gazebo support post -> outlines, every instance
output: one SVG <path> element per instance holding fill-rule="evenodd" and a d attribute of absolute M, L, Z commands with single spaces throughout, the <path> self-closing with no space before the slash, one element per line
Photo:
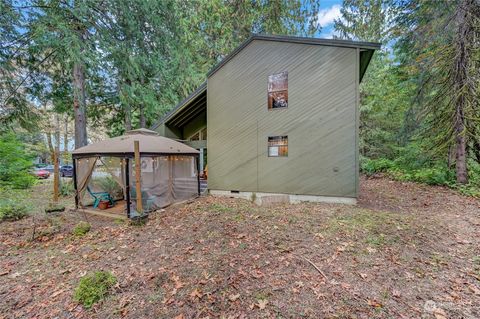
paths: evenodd
<path fill-rule="evenodd" d="M 196 156 L 197 168 L 197 180 L 198 196 L 202 195 L 201 194 L 200 179 L 200 155 L 198 155 Z"/>
<path fill-rule="evenodd" d="M 130 208 L 130 187 L 129 168 L 129 158 L 125 158 L 125 183 L 126 183 L 125 188 L 126 196 L 127 212 L 127 216 L 130 220 L 131 215 Z"/>
<path fill-rule="evenodd" d="M 139 141 L 134 141 L 134 148 L 135 166 L 135 170 L 136 196 L 136 208 L 137 212 L 141 215 L 143 214 L 143 206 L 141 188 L 141 167 L 140 150 Z"/>
<path fill-rule="evenodd" d="M 76 159 L 72 157 L 73 169 L 73 179 L 75 195 L 75 208 L 78 209 L 79 200 L 78 196 L 77 185 L 77 180 L 76 163 Z"/>

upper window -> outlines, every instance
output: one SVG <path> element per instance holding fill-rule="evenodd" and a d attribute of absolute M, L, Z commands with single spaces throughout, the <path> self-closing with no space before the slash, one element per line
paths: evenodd
<path fill-rule="evenodd" d="M 207 140 L 207 129 L 206 127 L 202 129 L 201 130 L 196 132 L 187 139 L 190 141 L 196 141 L 203 140 Z"/>
<path fill-rule="evenodd" d="M 192 135 L 189 139 L 191 141 L 196 141 L 200 140 L 200 132 L 196 132 L 196 133 Z"/>
<path fill-rule="evenodd" d="M 281 73 L 270 75 L 268 78 L 268 109 L 284 108 L 288 107 L 288 72 L 285 71 Z"/>
<path fill-rule="evenodd" d="M 268 137 L 268 156 L 271 157 L 284 157 L 288 156 L 288 136 L 274 136 L 272 137 Z"/>

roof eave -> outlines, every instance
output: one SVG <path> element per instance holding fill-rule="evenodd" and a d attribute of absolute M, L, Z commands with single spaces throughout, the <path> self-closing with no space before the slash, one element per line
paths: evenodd
<path fill-rule="evenodd" d="M 360 53 L 360 58 L 359 83 L 361 82 L 364 76 L 372 58 L 375 51 L 371 50 L 364 50 L 364 51 Z M 363 56 L 362 54 L 363 52 Z"/>
<path fill-rule="evenodd" d="M 380 43 L 347 40 L 327 39 L 323 39 L 307 37 L 284 36 L 274 35 L 267 35 L 253 34 L 233 51 L 224 58 L 207 73 L 207 78 L 211 77 L 215 73 L 246 47 L 250 43 L 255 40 L 282 42 L 306 44 L 353 48 L 357 48 L 374 51 L 382 48 Z"/>
<path fill-rule="evenodd" d="M 196 99 L 200 94 L 204 93 L 207 89 L 207 83 L 205 80 L 197 89 L 183 100 L 176 105 L 172 110 L 165 115 L 155 124 L 150 129 L 154 130 L 177 114 L 179 112 L 190 103 Z"/>

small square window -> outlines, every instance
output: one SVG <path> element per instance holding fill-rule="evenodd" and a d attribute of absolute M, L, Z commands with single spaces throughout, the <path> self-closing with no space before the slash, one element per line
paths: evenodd
<path fill-rule="evenodd" d="M 288 136 L 274 136 L 272 137 L 268 137 L 268 156 L 271 157 L 287 157 L 288 155 Z"/>
<path fill-rule="evenodd" d="M 268 109 L 284 108 L 288 107 L 288 72 L 285 71 L 281 73 L 270 75 L 268 78 Z"/>

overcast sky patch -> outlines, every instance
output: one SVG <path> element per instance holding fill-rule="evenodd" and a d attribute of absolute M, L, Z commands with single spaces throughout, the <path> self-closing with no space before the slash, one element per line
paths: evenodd
<path fill-rule="evenodd" d="M 332 6 L 331 7 L 320 10 L 318 14 L 318 22 L 322 28 L 330 25 L 333 24 L 335 19 L 340 18 L 341 14 L 340 12 L 341 6 L 342 5 L 336 4 Z"/>

